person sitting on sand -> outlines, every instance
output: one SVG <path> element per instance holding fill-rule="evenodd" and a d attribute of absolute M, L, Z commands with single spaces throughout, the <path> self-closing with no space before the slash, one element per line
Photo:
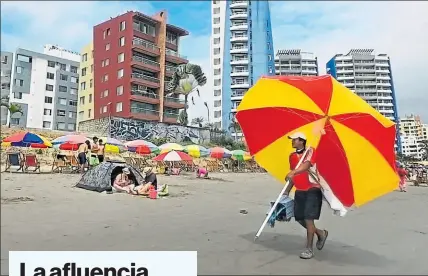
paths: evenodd
<path fill-rule="evenodd" d="M 145 175 L 144 180 L 144 184 L 139 186 L 135 188 L 136 192 L 140 195 L 144 195 L 148 194 L 151 187 L 153 187 L 156 191 L 158 186 L 157 179 L 157 177 L 155 173 L 153 171 L 152 167 L 146 167 L 145 169 L 144 167 L 143 174 Z"/>
<path fill-rule="evenodd" d="M 125 192 L 131 194 L 136 194 L 136 192 L 134 190 L 134 186 L 129 178 L 130 172 L 130 170 L 126 167 L 122 169 L 122 173 L 118 174 L 115 179 L 113 183 L 113 187 L 116 192 Z"/>
<path fill-rule="evenodd" d="M 197 172 L 196 170 L 196 174 L 197 178 L 208 178 L 208 172 L 206 168 L 204 167 L 198 167 Z"/>

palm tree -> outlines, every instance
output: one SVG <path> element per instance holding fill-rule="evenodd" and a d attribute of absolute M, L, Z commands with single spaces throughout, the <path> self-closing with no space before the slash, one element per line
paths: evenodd
<path fill-rule="evenodd" d="M 196 125 L 200 127 L 201 129 L 203 126 L 204 118 L 202 117 L 198 117 L 193 119 L 192 118 L 191 125 Z"/>
<path fill-rule="evenodd" d="M 422 154 L 422 160 L 428 160 L 428 142 L 426 139 L 425 141 L 421 141 L 419 145 L 420 149 L 420 151 Z"/>
<path fill-rule="evenodd" d="M 229 126 L 229 130 L 232 129 L 234 130 L 235 136 L 235 141 L 239 140 L 238 139 L 238 134 L 237 136 L 238 131 L 241 131 L 241 128 L 239 124 L 235 118 L 236 117 L 233 117 Z"/>
<path fill-rule="evenodd" d="M 181 110 L 180 112 L 177 120 L 179 124 L 183 126 L 187 126 L 188 125 L 188 121 L 187 112 L 186 114 L 185 110 Z"/>
<path fill-rule="evenodd" d="M 0 105 L 5 107 L 8 109 L 9 115 L 9 122 L 8 126 L 10 127 L 11 119 L 14 114 L 18 114 L 18 113 L 22 116 L 23 114 L 22 107 L 19 105 L 15 103 L 9 103 L 9 97 L 7 96 L 5 96 L 1 98 L 1 102 Z"/>

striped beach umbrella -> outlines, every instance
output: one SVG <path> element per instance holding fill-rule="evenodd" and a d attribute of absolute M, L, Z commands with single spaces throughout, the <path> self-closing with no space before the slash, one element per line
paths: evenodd
<path fill-rule="evenodd" d="M 212 158 L 221 159 L 225 158 L 229 158 L 232 157 L 232 152 L 225 148 L 221 147 L 214 147 L 209 149 L 210 153 L 209 156 Z"/>
<path fill-rule="evenodd" d="M 110 137 L 100 137 L 99 140 L 100 138 L 103 142 L 105 146 L 105 148 L 104 148 L 106 153 L 119 153 L 123 152 L 127 150 L 127 148 L 125 145 L 125 144 L 118 140 Z"/>
<path fill-rule="evenodd" d="M 184 151 L 190 155 L 191 156 L 197 158 L 201 157 L 205 157 L 209 155 L 210 153 L 210 151 L 204 147 L 199 145 L 189 145 L 184 147 Z"/>
<path fill-rule="evenodd" d="M 81 135 L 65 135 L 55 138 L 52 142 L 53 147 L 56 148 L 63 150 L 77 150 L 80 144 L 84 144 L 86 140 L 91 140 L 85 136 Z"/>
<path fill-rule="evenodd" d="M 192 159 L 192 157 L 185 153 L 181 151 L 177 151 L 171 150 L 173 151 L 166 152 L 161 154 L 154 158 L 152 159 L 155 161 L 167 161 L 171 162 L 180 161 L 191 161 Z"/>
<path fill-rule="evenodd" d="M 5 146 L 6 147 L 10 146 L 19 147 L 43 148 L 45 148 L 52 147 L 52 143 L 46 138 L 40 135 L 30 132 L 20 132 L 7 137 L 2 140 L 1 146 Z"/>
<path fill-rule="evenodd" d="M 173 150 L 176 151 L 184 151 L 184 147 L 176 143 L 166 143 L 160 146 L 159 145 L 160 152 L 163 153 L 168 152 Z"/>
<path fill-rule="evenodd" d="M 240 161 L 246 161 L 251 160 L 252 157 L 251 156 L 249 153 L 242 150 L 236 150 L 232 151 L 232 159 Z"/>
<path fill-rule="evenodd" d="M 140 154 L 147 154 L 158 153 L 159 151 L 159 147 L 154 144 L 148 141 L 144 140 L 132 140 L 134 141 L 125 142 L 125 146 L 127 147 L 128 151 L 133 152 Z"/>

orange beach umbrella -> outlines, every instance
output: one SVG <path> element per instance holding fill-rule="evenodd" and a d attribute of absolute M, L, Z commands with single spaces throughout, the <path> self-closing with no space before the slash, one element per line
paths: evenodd
<path fill-rule="evenodd" d="M 316 149 L 316 166 L 318 171 L 344 206 L 349 207 L 353 205 L 359 206 L 395 189 L 399 181 L 395 169 L 395 157 L 394 146 L 396 130 L 395 123 L 382 115 L 358 96 L 330 76 L 310 77 L 292 77 L 281 76 L 262 78 L 247 92 L 238 108 L 237 119 L 243 131 L 250 153 L 259 164 L 279 180 L 283 181 L 289 171 L 289 155 L 293 150 L 288 136 L 295 132 L 301 132 L 306 135 L 308 145 Z M 263 133 L 259 133 L 262 127 Z"/>

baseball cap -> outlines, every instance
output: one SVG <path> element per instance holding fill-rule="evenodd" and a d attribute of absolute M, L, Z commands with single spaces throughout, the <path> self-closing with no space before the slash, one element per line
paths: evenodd
<path fill-rule="evenodd" d="M 146 167 L 143 169 L 143 173 L 146 174 L 147 174 L 152 171 L 152 167 Z"/>
<path fill-rule="evenodd" d="M 130 170 L 129 169 L 125 167 L 125 168 L 122 169 L 122 172 L 126 174 L 130 174 Z"/>
<path fill-rule="evenodd" d="M 305 135 L 306 134 L 304 134 L 301 132 L 296 132 L 292 134 L 287 138 L 291 139 L 295 139 L 299 138 L 304 140 L 306 141 L 307 139 Z"/>

